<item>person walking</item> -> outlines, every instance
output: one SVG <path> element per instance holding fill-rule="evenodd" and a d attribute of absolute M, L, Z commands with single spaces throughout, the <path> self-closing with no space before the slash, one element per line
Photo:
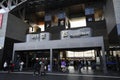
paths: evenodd
<path fill-rule="evenodd" d="M 45 72 L 45 64 L 43 60 L 41 63 L 40 72 L 40 74 L 42 75 L 45 74 L 43 75 L 47 74 Z"/>
<path fill-rule="evenodd" d="M 20 65 L 20 67 L 19 71 L 22 71 L 23 69 L 24 62 L 22 60 L 19 65 Z"/>
<path fill-rule="evenodd" d="M 4 72 L 5 71 L 6 71 L 8 66 L 7 62 L 5 61 L 3 65 Z"/>

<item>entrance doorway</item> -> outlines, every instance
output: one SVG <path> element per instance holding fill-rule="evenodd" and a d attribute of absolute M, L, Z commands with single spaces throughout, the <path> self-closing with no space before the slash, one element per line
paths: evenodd
<path fill-rule="evenodd" d="M 15 69 L 18 70 L 19 70 L 18 67 L 19 69 L 19 65 L 20 61 L 23 61 L 24 62 L 23 69 L 26 70 L 33 70 L 34 65 L 36 58 L 39 58 L 39 60 L 46 60 L 49 64 L 50 62 L 50 55 L 48 50 L 40 50 L 42 51 L 37 50 L 35 51 L 16 51 L 14 57 Z"/>
<path fill-rule="evenodd" d="M 53 64 L 53 71 L 61 71 L 62 61 L 65 61 L 66 63 L 67 72 L 68 71 L 71 73 L 89 71 L 101 70 L 102 68 L 101 63 L 102 65 L 101 57 L 101 53 L 100 49 L 84 49 L 86 50 L 74 49 L 75 50 L 71 49 L 67 49 L 65 50 L 53 50 Z M 54 56 L 55 55 L 57 54 L 57 56 Z M 54 53 L 54 52 L 58 52 L 56 53 Z"/>
<path fill-rule="evenodd" d="M 19 62 L 19 60 L 20 60 L 24 61 L 25 65 L 24 63 L 24 70 L 33 70 L 33 66 L 36 58 L 39 58 L 39 60 L 45 60 L 46 62 L 46 71 L 50 71 L 48 67 L 50 67 L 51 65 L 52 71 L 60 71 L 61 73 L 62 69 L 62 61 L 65 61 L 66 65 L 65 64 L 66 70 L 67 71 L 71 73 L 80 72 L 86 72 L 90 71 L 93 72 L 95 70 L 100 70 L 104 67 L 100 66 L 102 65 L 101 50 L 100 48 L 94 48 L 96 49 L 92 48 L 94 49 L 63 49 L 65 50 L 61 49 L 56 49 L 52 50 L 52 58 L 50 58 L 51 54 L 50 56 L 50 50 L 42 50 L 26 51 L 17 51 L 15 52 L 15 56 L 14 61 L 17 66 Z"/>
<path fill-rule="evenodd" d="M 106 56 L 106 60 L 107 70 L 110 71 L 120 71 L 120 50 L 116 48 L 111 48 Z"/>

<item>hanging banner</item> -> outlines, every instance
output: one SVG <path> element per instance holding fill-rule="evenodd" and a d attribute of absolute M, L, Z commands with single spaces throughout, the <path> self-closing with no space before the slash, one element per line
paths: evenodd
<path fill-rule="evenodd" d="M 3 14 L 0 14 L 0 28 L 2 28 L 2 24 Z"/>

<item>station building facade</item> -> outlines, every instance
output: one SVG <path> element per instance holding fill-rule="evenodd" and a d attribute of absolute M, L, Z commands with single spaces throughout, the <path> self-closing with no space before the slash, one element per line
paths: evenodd
<path fill-rule="evenodd" d="M 90 64 L 86 66 L 92 66 L 91 62 L 94 61 L 98 70 L 102 70 L 106 73 L 108 69 L 118 70 L 120 69 L 119 64 L 120 66 L 119 60 L 120 62 L 119 56 L 120 58 L 119 47 L 119 15 L 119 5 L 120 1 L 119 0 L 115 0 L 99 1 L 95 1 L 87 2 L 83 2 L 77 3 L 67 6 L 56 7 L 55 10 L 53 7 L 49 9 L 45 10 L 36 11 L 36 12 L 28 14 L 24 21 L 20 20 L 16 14 L 17 14 L 17 10 L 12 10 L 8 13 L 4 13 L 2 17 L 2 23 L 1 28 L 0 41 L 2 46 L 0 52 L 1 50 L 1 64 L 3 64 L 3 62 L 7 60 L 8 62 L 12 59 L 16 65 L 20 58 L 22 60 L 25 62 L 24 68 L 31 68 L 33 65 L 35 57 L 36 58 L 47 60 L 47 61 L 50 66 L 50 71 L 54 71 L 54 62 L 57 60 L 59 63 L 61 60 L 74 61 L 79 61 L 79 60 L 84 62 L 84 64 L 88 63 Z M 109 64 L 109 62 L 111 62 L 114 64 Z M 12 21 L 14 20 L 15 22 Z M 114 69 L 112 68 L 115 67 Z"/>

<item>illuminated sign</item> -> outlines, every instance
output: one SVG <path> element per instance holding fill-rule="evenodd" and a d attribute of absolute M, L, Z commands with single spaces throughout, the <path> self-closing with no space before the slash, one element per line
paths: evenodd
<path fill-rule="evenodd" d="M 2 25 L 3 14 L 0 14 L 0 27 L 1 29 Z"/>

